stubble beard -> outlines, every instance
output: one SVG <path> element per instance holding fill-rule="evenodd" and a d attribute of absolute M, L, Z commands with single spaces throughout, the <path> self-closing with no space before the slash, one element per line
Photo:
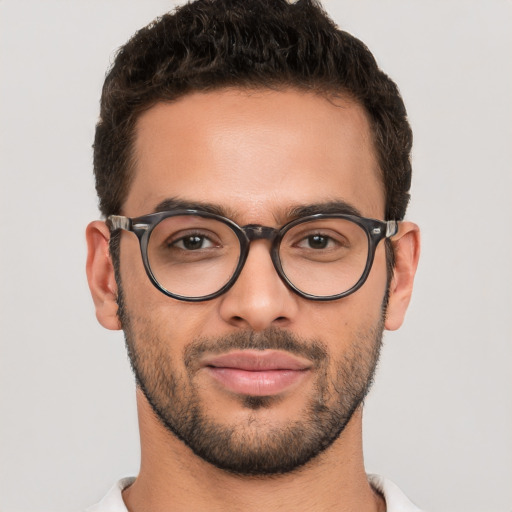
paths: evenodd
<path fill-rule="evenodd" d="M 136 318 L 128 312 L 123 299 L 122 289 L 119 285 L 118 292 L 119 317 L 124 331 L 129 358 L 137 383 L 158 419 L 166 429 L 182 441 L 198 456 L 220 469 L 242 476 L 265 476 L 287 473 L 302 467 L 329 447 L 342 433 L 354 413 L 362 403 L 372 384 L 381 349 L 386 302 L 385 298 L 379 322 L 365 331 L 353 334 L 348 349 L 339 360 L 333 361 L 322 341 L 300 339 L 287 331 L 273 328 L 259 333 L 245 331 L 218 338 L 193 339 L 184 351 L 183 360 L 186 371 L 180 373 L 165 347 L 173 341 L 159 338 L 147 319 Z M 257 410 L 270 409 L 280 401 L 280 396 L 239 396 L 240 405 L 249 412 L 246 421 L 232 425 L 221 424 L 209 417 L 200 397 L 200 391 L 194 381 L 199 357 L 206 352 L 217 353 L 245 349 L 261 350 L 268 349 L 283 350 L 309 359 L 313 362 L 315 384 L 301 417 L 284 426 L 272 425 L 258 418 Z"/>

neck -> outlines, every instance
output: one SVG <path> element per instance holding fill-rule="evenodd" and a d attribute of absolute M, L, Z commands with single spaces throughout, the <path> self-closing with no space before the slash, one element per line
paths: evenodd
<path fill-rule="evenodd" d="M 364 470 L 362 450 L 362 410 L 357 410 L 341 435 L 328 449 L 304 466 L 293 472 L 276 476 L 254 477 L 237 476 L 217 468 L 198 457 L 183 443 L 165 429 L 157 419 L 142 393 L 138 389 L 137 398 L 141 439 L 141 469 L 136 481 L 123 492 L 123 498 L 130 512 L 141 512 L 148 509 L 154 512 L 185 512 L 226 510 L 250 512 L 286 510 L 297 512 L 331 511 L 342 512 L 357 510 L 363 512 L 385 510 L 384 500 L 371 489 Z"/>

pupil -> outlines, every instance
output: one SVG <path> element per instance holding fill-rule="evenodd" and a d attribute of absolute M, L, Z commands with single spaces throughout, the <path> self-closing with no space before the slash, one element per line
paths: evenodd
<path fill-rule="evenodd" d="M 309 237 L 309 246 L 315 249 L 322 249 L 326 247 L 327 245 L 327 238 L 323 236 L 319 235 L 313 235 Z"/>
<path fill-rule="evenodd" d="M 185 248 L 191 250 L 200 249 L 202 245 L 203 239 L 202 237 L 194 235 L 195 236 L 190 236 L 186 238 L 183 240 L 183 244 Z"/>

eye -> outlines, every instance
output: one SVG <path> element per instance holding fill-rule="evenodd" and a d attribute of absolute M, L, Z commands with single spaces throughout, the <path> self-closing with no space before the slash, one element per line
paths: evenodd
<path fill-rule="evenodd" d="M 297 243 L 297 247 L 302 248 L 319 250 L 333 247 L 338 244 L 332 238 L 326 235 L 320 234 L 311 234 L 301 240 Z"/>
<path fill-rule="evenodd" d="M 174 247 L 188 251 L 193 251 L 202 249 L 206 249 L 211 248 L 216 246 L 208 237 L 200 234 L 190 234 L 180 238 L 169 244 L 170 247 Z"/>

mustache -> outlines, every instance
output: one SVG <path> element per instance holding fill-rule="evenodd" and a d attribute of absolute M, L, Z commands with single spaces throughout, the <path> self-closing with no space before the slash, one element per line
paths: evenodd
<path fill-rule="evenodd" d="M 184 349 L 184 362 L 187 368 L 194 367 L 199 359 L 206 354 L 221 354 L 236 350 L 282 350 L 308 359 L 318 366 L 326 363 L 330 357 L 324 343 L 318 340 L 307 340 L 285 330 L 274 328 L 270 328 L 260 332 L 248 331 L 236 332 L 225 336 L 212 338 L 200 338 L 195 340 Z"/>

